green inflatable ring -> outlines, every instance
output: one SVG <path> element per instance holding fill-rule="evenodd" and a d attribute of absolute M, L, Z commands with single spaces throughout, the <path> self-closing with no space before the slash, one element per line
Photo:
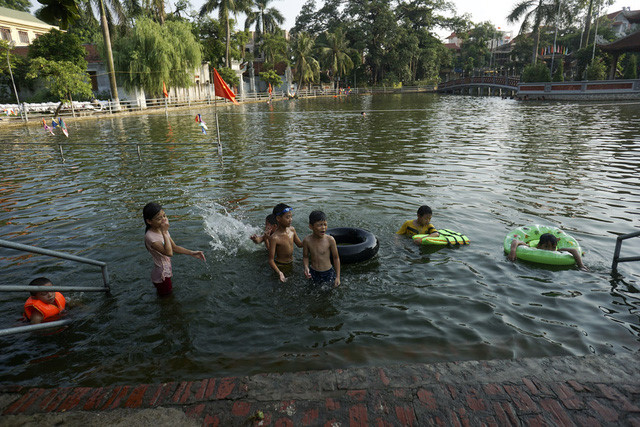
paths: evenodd
<path fill-rule="evenodd" d="M 540 225 L 527 225 L 515 229 L 508 233 L 504 240 L 504 250 L 507 255 L 510 252 L 511 242 L 515 239 L 525 242 L 528 246 L 521 245 L 516 248 L 516 257 L 519 259 L 532 262 L 553 265 L 571 265 L 575 264 L 575 259 L 570 253 L 538 249 L 535 247 L 542 234 L 550 233 L 558 238 L 557 249 L 564 248 L 576 248 L 581 254 L 582 251 L 577 241 L 573 237 L 556 227 Z"/>

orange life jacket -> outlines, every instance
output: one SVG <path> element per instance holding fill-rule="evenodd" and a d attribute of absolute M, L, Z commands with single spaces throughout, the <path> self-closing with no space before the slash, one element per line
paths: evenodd
<path fill-rule="evenodd" d="M 66 301 L 63 295 L 59 292 L 55 292 L 55 300 L 54 304 L 49 304 L 30 296 L 25 303 L 24 310 L 26 317 L 30 320 L 35 309 L 43 315 L 43 320 L 46 320 L 59 314 L 65 307 Z"/>

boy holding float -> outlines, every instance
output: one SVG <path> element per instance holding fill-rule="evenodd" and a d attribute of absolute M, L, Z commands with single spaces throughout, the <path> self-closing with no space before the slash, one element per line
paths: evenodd
<path fill-rule="evenodd" d="M 439 234 L 434 226 L 430 223 L 432 216 L 432 209 L 426 205 L 419 206 L 417 213 L 417 219 L 411 220 L 407 220 L 396 233 L 396 234 L 412 236 L 417 235 L 427 235 L 431 237 L 437 237 Z"/>

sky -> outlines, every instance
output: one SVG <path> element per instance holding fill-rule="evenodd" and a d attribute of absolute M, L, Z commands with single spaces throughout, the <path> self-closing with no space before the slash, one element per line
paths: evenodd
<path fill-rule="evenodd" d="M 519 28 L 519 24 L 509 24 L 505 21 L 507 15 L 513 7 L 517 0 L 451 0 L 455 5 L 459 15 L 466 13 L 471 14 L 471 20 L 478 23 L 486 21 L 490 21 L 494 26 L 499 28 L 504 31 L 513 30 L 513 36 L 517 35 Z M 276 8 L 282 13 L 285 18 L 285 22 L 282 28 L 291 29 L 295 23 L 295 20 L 306 0 L 274 0 L 269 4 Z M 614 4 L 606 9 L 609 12 L 620 10 L 624 7 L 631 7 L 632 10 L 640 9 L 640 0 L 616 0 Z M 204 0 L 190 0 L 194 9 L 198 10 L 204 2 Z M 243 28 L 245 19 L 243 15 L 238 15 L 238 27 Z M 439 36 L 443 38 L 449 35 L 451 31 L 445 30 L 437 32 Z M 322 2 L 322 0 L 316 0 L 317 8 Z"/>

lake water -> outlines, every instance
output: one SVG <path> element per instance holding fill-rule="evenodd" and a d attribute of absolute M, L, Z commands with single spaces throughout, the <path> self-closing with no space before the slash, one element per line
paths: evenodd
<path fill-rule="evenodd" d="M 219 118 L 224 157 L 222 166 L 216 151 L 213 110 L 205 108 L 127 117 L 68 122 L 71 137 L 50 136 L 40 128 L 0 129 L 0 238 L 107 261 L 113 294 L 65 292 L 73 325 L 65 330 L 0 337 L 0 384 L 93 386 L 196 379 L 219 376 L 423 362 L 639 352 L 640 262 L 620 264 L 621 277 L 613 278 L 610 271 L 616 235 L 637 231 L 640 226 L 640 104 L 526 103 L 496 98 L 407 94 L 299 100 L 221 108 Z M 294 271 L 286 283 L 280 285 L 268 266 L 265 248 L 252 243 L 248 236 L 261 230 L 266 216 L 279 201 L 294 206 L 293 224 L 301 238 L 309 234 L 308 213 L 316 208 L 326 211 L 330 227 L 359 227 L 373 231 L 381 241 L 378 256 L 364 263 L 343 266 L 342 286 L 328 295 L 311 291 L 302 272 L 301 251 L 296 249 Z M 508 261 L 501 248 L 506 233 L 519 226 L 534 223 L 560 227 L 580 241 L 589 272 Z M 152 262 L 143 242 L 142 206 L 151 200 L 161 202 L 170 218 L 172 238 L 181 246 L 205 251 L 206 263 L 181 254 L 174 257 L 174 296 L 159 300 L 149 278 Z M 100 268 L 0 248 L 1 284 L 26 284 L 36 276 L 47 276 L 56 284 L 101 286 Z M 472 240 L 470 246 L 434 250 L 415 245 L 395 232 L 423 203 L 433 207 L 433 225 L 463 232 Z M 0 326 L 18 326 L 26 293 L 0 293 Z M 640 237 L 624 243 L 622 256 L 640 255 Z M 193 117 L 199 112 L 209 125 L 209 135 L 203 135 Z M 62 162 L 56 143 L 66 143 Z"/>

